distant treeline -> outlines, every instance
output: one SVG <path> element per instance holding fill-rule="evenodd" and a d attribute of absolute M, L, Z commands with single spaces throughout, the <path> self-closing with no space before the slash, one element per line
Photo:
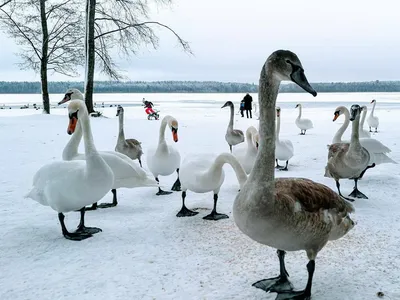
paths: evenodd
<path fill-rule="evenodd" d="M 255 93 L 258 91 L 258 85 L 246 83 L 234 83 L 203 81 L 157 81 L 153 82 L 133 81 L 126 82 L 106 81 L 97 81 L 94 85 L 94 89 L 95 93 L 244 93 L 248 92 Z M 400 92 L 400 81 L 373 81 L 371 82 L 348 82 L 312 83 L 312 86 L 319 92 Z M 8 82 L 0 81 L 0 94 L 41 94 L 40 82 Z M 66 82 L 49 82 L 49 93 L 64 93 L 67 89 L 72 87 L 77 88 L 83 91 L 85 83 L 81 82 L 64 81 Z M 296 85 L 291 83 L 281 85 L 280 92 L 285 93 L 303 92 L 303 90 Z"/>

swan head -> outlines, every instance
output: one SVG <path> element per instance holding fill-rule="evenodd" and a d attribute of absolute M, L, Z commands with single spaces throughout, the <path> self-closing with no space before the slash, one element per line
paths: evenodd
<path fill-rule="evenodd" d="M 366 105 L 362 105 L 364 106 L 361 106 L 361 111 L 363 111 L 363 112 L 368 110 L 367 106 Z"/>
<path fill-rule="evenodd" d="M 376 102 L 376 100 L 374 98 L 371 102 L 371 104 Z"/>
<path fill-rule="evenodd" d="M 83 94 L 79 90 L 75 88 L 70 88 L 72 89 L 68 89 L 65 94 L 63 99 L 57 104 L 60 105 L 68 101 L 73 100 L 84 100 L 84 98 Z"/>
<path fill-rule="evenodd" d="M 362 109 L 359 104 L 355 104 L 351 106 L 350 111 L 350 121 L 354 121 L 358 116 L 358 119 L 361 113 Z"/>
<path fill-rule="evenodd" d="M 231 101 L 227 101 L 221 108 L 228 107 L 226 106 L 233 107 L 233 103 Z"/>
<path fill-rule="evenodd" d="M 276 115 L 279 119 L 280 115 L 281 109 L 278 105 L 276 108 Z"/>
<path fill-rule="evenodd" d="M 296 54 L 290 51 L 286 50 L 277 50 L 271 54 L 268 58 L 266 63 L 264 66 L 264 71 L 266 71 L 266 74 L 270 73 L 278 81 L 292 81 L 298 85 L 306 91 L 314 96 L 317 96 L 317 92 L 312 88 L 307 79 L 304 73 L 304 70 L 300 61 Z M 267 70 L 272 70 L 272 73 Z"/>
<path fill-rule="evenodd" d="M 123 107 L 120 105 L 117 106 L 117 111 L 116 116 L 122 115 L 124 111 Z"/>
<path fill-rule="evenodd" d="M 178 122 L 175 118 L 171 117 L 168 122 L 168 125 L 171 130 L 174 142 L 178 142 Z"/>
<path fill-rule="evenodd" d="M 295 108 L 301 107 L 302 105 L 300 103 L 296 105 Z"/>
<path fill-rule="evenodd" d="M 69 123 L 68 127 L 67 132 L 70 135 L 74 133 L 78 120 L 79 114 L 84 113 L 86 109 L 86 107 L 85 103 L 81 100 L 73 100 L 69 103 L 68 108 Z"/>
<path fill-rule="evenodd" d="M 336 121 L 339 116 L 345 113 L 346 110 L 347 112 L 347 108 L 343 106 L 340 106 L 335 109 L 333 121 Z"/>

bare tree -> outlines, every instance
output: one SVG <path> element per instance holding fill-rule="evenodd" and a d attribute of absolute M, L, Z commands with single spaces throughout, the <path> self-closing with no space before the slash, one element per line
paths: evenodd
<path fill-rule="evenodd" d="M 22 61 L 19 65 L 21 69 L 32 69 L 36 72 L 40 72 L 43 104 L 43 111 L 50 114 L 50 101 L 48 89 L 48 71 L 69 76 L 78 76 L 78 67 L 81 66 L 84 60 L 84 50 L 83 46 L 84 40 L 83 34 L 84 30 L 84 24 L 77 0 L 19 0 L 11 3 L 6 7 L 0 7 L 1 16 L 0 20 L 2 28 L 22 47 L 20 54 Z"/>
<path fill-rule="evenodd" d="M 1 8 L 12 1 L 13 0 L 8 0 L 4 1 L 4 2 L 0 4 L 0 8 Z"/>
<path fill-rule="evenodd" d="M 157 50 L 159 40 L 154 30 L 155 27 L 160 27 L 169 31 L 177 38 L 178 43 L 185 52 L 192 53 L 189 44 L 178 35 L 173 29 L 166 25 L 156 21 L 149 20 L 149 11 L 148 0 L 87 0 L 86 15 L 87 26 L 86 39 L 86 65 L 85 88 L 85 98 L 89 113 L 93 111 L 93 87 L 95 64 L 96 60 L 98 68 L 112 79 L 118 80 L 124 78 L 113 58 L 112 59 L 111 50 L 118 50 L 121 55 L 127 58 L 136 54 L 136 52 L 141 45 L 149 45 Z M 168 5 L 172 3 L 172 0 L 154 0 L 156 4 Z"/>

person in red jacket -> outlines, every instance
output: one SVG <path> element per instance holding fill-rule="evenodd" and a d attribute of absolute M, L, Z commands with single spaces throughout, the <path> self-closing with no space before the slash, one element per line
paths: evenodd
<path fill-rule="evenodd" d="M 150 114 L 148 115 L 155 113 L 155 111 L 153 109 L 154 104 L 150 101 L 148 101 L 143 98 L 143 100 L 142 101 L 145 107 L 145 110 L 146 114 Z"/>

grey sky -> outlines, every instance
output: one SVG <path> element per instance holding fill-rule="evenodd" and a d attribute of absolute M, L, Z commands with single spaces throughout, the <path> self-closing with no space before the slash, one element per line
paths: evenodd
<path fill-rule="evenodd" d="M 298 53 L 310 81 L 335 81 L 400 80 L 400 74 L 400 19 L 398 15 L 400 6 L 396 0 L 367 1 L 351 0 L 322 1 L 318 0 L 287 0 L 283 1 L 253 0 L 240 1 L 236 0 L 176 0 L 172 9 L 160 8 L 152 13 L 152 19 L 166 23 L 190 43 L 195 55 L 191 56 L 183 52 L 172 35 L 167 30 L 159 30 L 160 47 L 157 51 L 143 48 L 139 55 L 128 61 L 120 61 L 120 66 L 124 69 L 131 80 L 208 80 L 246 82 L 258 82 L 259 73 L 262 65 L 269 54 L 276 49 L 288 49 Z M 30 71 L 20 71 L 15 64 L 19 58 L 13 54 L 19 51 L 13 40 L 0 33 L 1 52 L 0 57 L 0 80 L 39 80 L 39 76 Z M 49 80 L 64 80 L 68 78 L 57 75 L 50 76 Z M 100 75 L 95 79 L 106 79 Z"/>

